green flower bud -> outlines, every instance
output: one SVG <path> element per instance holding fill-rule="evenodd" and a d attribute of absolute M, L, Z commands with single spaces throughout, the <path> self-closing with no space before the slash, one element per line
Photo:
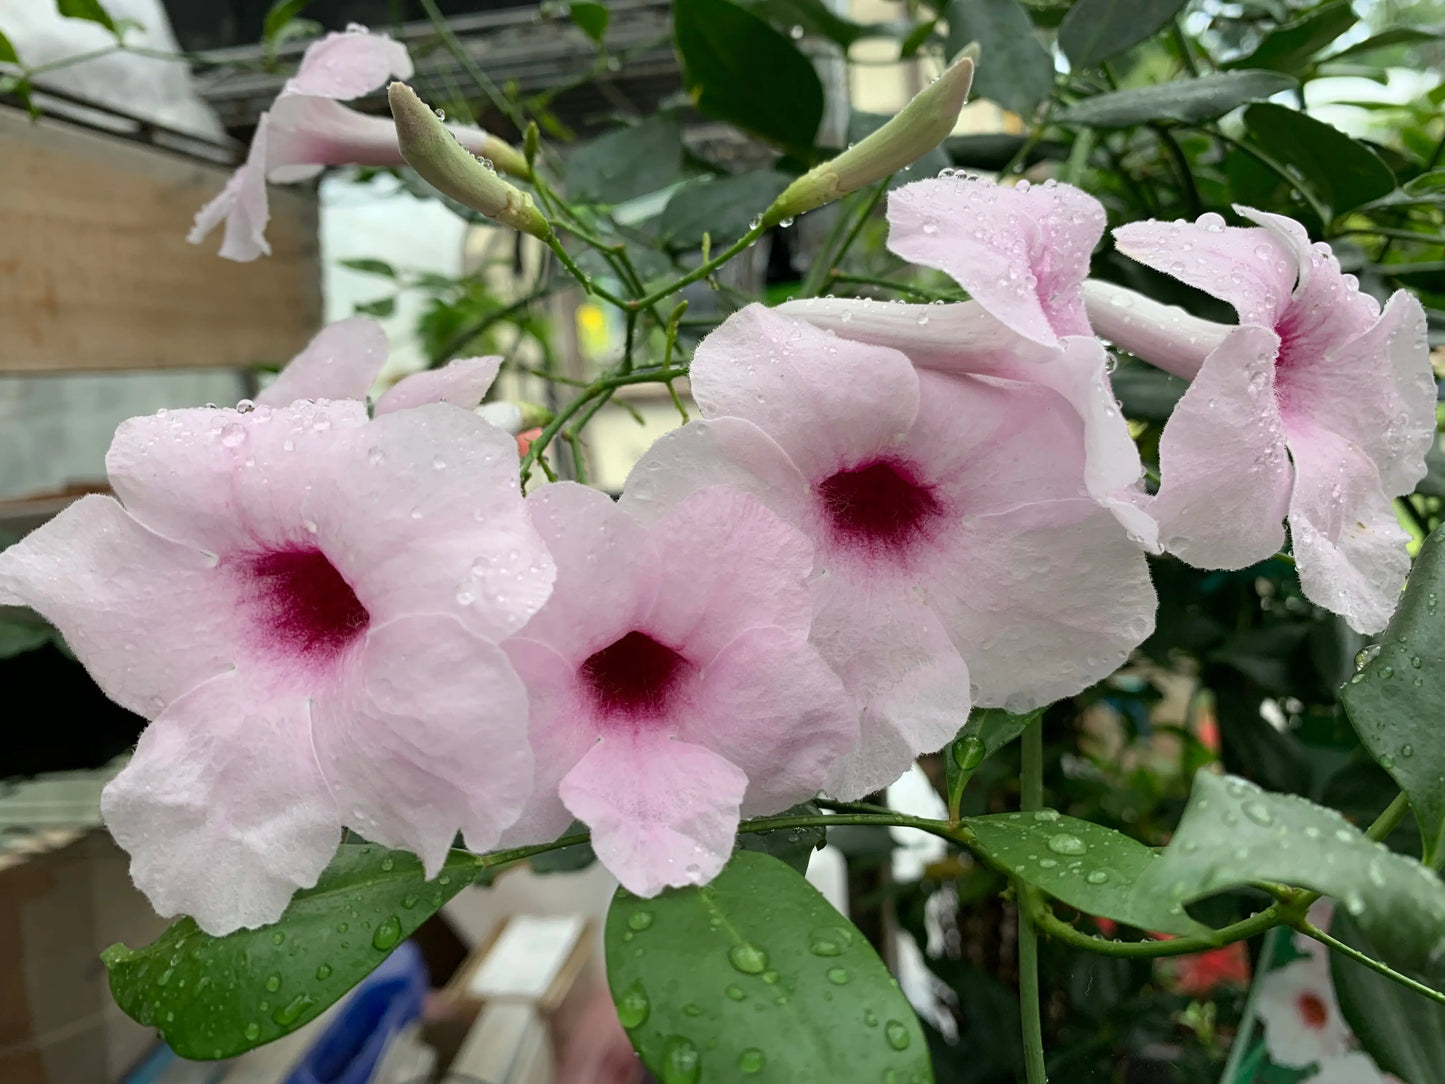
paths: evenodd
<path fill-rule="evenodd" d="M 920 159 L 944 140 L 952 130 L 971 86 L 979 46 L 972 44 L 961 51 L 946 71 L 917 95 L 887 123 L 833 159 L 816 166 L 793 182 L 762 215 L 762 224 L 772 225 L 833 201 L 849 193 L 880 180 Z"/>
<path fill-rule="evenodd" d="M 528 195 L 501 178 L 495 170 L 485 165 L 460 145 L 433 110 L 406 84 L 393 81 L 387 90 L 396 129 L 399 148 L 406 161 L 437 191 L 499 222 L 546 241 L 552 237 L 551 228 Z M 522 173 L 526 173 L 526 163 L 509 145 L 506 150 L 521 162 Z"/>

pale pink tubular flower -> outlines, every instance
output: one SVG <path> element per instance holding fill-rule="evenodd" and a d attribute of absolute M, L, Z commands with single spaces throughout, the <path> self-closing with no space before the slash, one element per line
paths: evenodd
<path fill-rule="evenodd" d="M 129 765 L 104 790 L 101 812 L 118 842 L 131 853 L 133 879 L 162 915 L 190 914 L 213 935 L 277 920 L 295 889 L 312 885 L 337 848 L 342 826 L 420 855 L 428 875 L 436 875 L 458 830 L 475 849 L 493 846 L 527 800 L 531 770 L 524 688 L 497 642 L 523 625 L 547 598 L 555 571 L 518 491 L 512 439 L 466 411 L 437 403 L 369 420 L 360 401 L 303 401 L 281 408 L 175 410 L 122 423 L 107 458 L 108 473 L 118 498 L 88 495 L 0 555 L 0 603 L 29 605 L 55 623 L 107 696 L 151 720 Z"/>
<path fill-rule="evenodd" d="M 246 262 L 271 251 L 264 235 L 269 217 L 266 182 L 290 183 L 308 179 L 330 165 L 402 166 L 392 118 L 362 114 L 340 103 L 378 90 L 392 78 L 406 79 L 414 72 L 404 44 L 354 25 L 343 32 L 334 32 L 308 47 L 296 75 L 287 81 L 271 108 L 261 115 L 246 161 L 234 172 L 222 193 L 198 211 L 188 239 L 197 244 L 219 223 L 226 222 L 221 256 Z M 452 126 L 453 133 L 471 153 L 485 154 L 491 135 L 474 127 Z"/>
<path fill-rule="evenodd" d="M 1167 422 L 1160 444 L 1161 488 L 1151 507 L 1169 549 L 1189 563 L 1206 568 L 1241 568 L 1266 558 L 1283 544 L 1286 518 L 1305 595 L 1367 634 L 1383 630 L 1396 604 L 1410 562 L 1390 498 L 1411 492 L 1425 472 L 1425 455 L 1434 437 L 1435 387 L 1429 363 L 1423 306 L 1402 290 L 1382 310 L 1341 268 L 1326 243 L 1311 245 L 1301 224 L 1282 216 L 1237 207 L 1256 226 L 1228 227 L 1219 215 L 1204 215 L 1196 223 L 1136 222 L 1115 230 L 1116 247 L 1125 254 L 1231 303 L 1241 324 L 1200 333 L 1201 324 L 1115 288 L 1089 291 L 1094 325 L 1124 348 L 1193 382 Z"/>
<path fill-rule="evenodd" d="M 1358 1051 L 1341 1056 L 1321 1060 L 1318 1073 L 1306 1078 L 1303 1084 L 1404 1084 L 1398 1078 L 1381 1072 L 1374 1062 L 1367 1054 Z"/>
<path fill-rule="evenodd" d="M 549 602 L 504 648 L 526 683 L 531 703 L 530 732 L 537 762 L 534 798 L 503 842 L 513 845 L 554 840 L 576 817 L 591 826 L 593 847 L 601 861 L 629 890 L 650 898 L 666 887 L 707 882 L 730 857 L 740 817 L 774 813 L 815 795 L 833 759 L 857 740 L 856 712 L 837 678 L 807 640 L 812 616 L 807 581 L 813 556 L 806 538 L 751 497 L 721 486 L 694 493 L 645 528 L 600 492 L 567 482 L 545 486 L 527 498 L 533 517 L 557 564 L 557 585 Z"/>
<path fill-rule="evenodd" d="M 698 488 L 721 483 L 746 488 L 805 533 L 815 545 L 815 642 L 863 707 L 861 742 L 834 767 L 826 789 L 842 797 L 857 798 L 894 781 L 919 753 L 939 749 L 960 727 L 972 702 L 1022 711 L 1078 691 L 1114 670 L 1152 630 L 1155 598 L 1142 554 L 1108 510 L 1090 496 L 1085 477 L 1085 424 L 1068 403 L 1049 387 L 1015 380 L 917 368 L 899 349 L 857 341 L 754 304 L 734 314 L 698 346 L 689 372 L 703 418 L 661 438 L 627 478 L 622 504 L 640 517 L 653 518 Z"/>
<path fill-rule="evenodd" d="M 1349 1048 L 1350 1032 L 1339 1009 L 1330 975 L 1328 954 L 1313 953 L 1267 973 L 1259 979 L 1256 1009 L 1264 1028 L 1265 1043 L 1271 1060 L 1279 1066 L 1302 1067 L 1345 1055 Z"/>
<path fill-rule="evenodd" d="M 354 316 L 326 326 L 284 367 L 278 377 L 256 396 L 255 403 L 280 408 L 301 399 L 366 399 L 387 359 L 388 341 L 383 327 L 371 317 Z M 457 358 L 441 368 L 409 374 L 387 390 L 375 402 L 376 415 L 443 401 L 468 410 L 475 409 L 494 381 L 501 363 L 500 356 Z"/>
<path fill-rule="evenodd" d="M 870 304 L 828 299 L 788 303 L 780 309 L 852 339 L 891 346 L 906 353 L 916 366 L 948 373 L 1000 376 L 1046 386 L 1063 398 L 1083 421 L 1086 435 L 1085 478 L 1090 494 L 1108 506 L 1140 545 L 1157 553 L 1157 527 L 1143 508 L 1142 463 L 1110 387 L 1108 354 L 1090 330 L 1080 291 L 1105 224 L 1103 206 L 1080 189 L 1057 184 L 1005 186 L 961 175 L 928 179 L 898 188 L 889 196 L 889 248 L 905 259 L 949 273 L 972 297 L 972 301 L 949 305 Z"/>

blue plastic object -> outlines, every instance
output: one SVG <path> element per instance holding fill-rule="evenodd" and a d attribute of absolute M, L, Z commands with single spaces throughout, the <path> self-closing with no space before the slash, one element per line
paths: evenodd
<path fill-rule="evenodd" d="M 381 1057 L 397 1032 L 420 1015 L 429 979 L 418 947 L 408 940 L 359 985 L 289 1078 L 285 1084 L 369 1084 Z"/>

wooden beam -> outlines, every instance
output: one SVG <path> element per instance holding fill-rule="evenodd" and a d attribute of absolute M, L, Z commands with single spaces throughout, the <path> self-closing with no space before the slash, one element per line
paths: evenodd
<path fill-rule="evenodd" d="M 321 325 L 321 302 L 316 198 L 308 188 L 271 188 L 268 236 L 274 255 L 244 265 L 217 257 L 220 228 L 200 246 L 185 241 L 195 211 L 222 188 L 231 171 L 152 146 L 117 138 L 51 118 L 34 123 L 20 110 L 0 107 L 0 374 L 167 368 L 236 368 L 288 360 Z"/>

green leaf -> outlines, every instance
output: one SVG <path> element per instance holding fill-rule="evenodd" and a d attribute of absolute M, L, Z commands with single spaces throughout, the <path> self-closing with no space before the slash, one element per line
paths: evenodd
<path fill-rule="evenodd" d="M 416 857 L 367 844 L 343 844 L 315 887 L 298 892 L 277 924 L 216 937 L 203 933 L 189 917 L 174 923 L 153 943 L 135 951 L 116 943 L 102 953 L 116 1003 L 139 1024 L 156 1028 L 173 1050 L 185 1058 L 208 1060 L 234 1056 L 300 1028 L 351 989 L 445 902 L 473 881 L 482 864 L 476 856 L 454 850 L 436 880 L 428 882 Z"/>
<path fill-rule="evenodd" d="M 932 37 L 938 22 L 936 18 L 931 20 L 922 21 L 917 24 L 900 43 L 899 52 L 899 61 L 913 58 L 921 47 Z"/>
<path fill-rule="evenodd" d="M 1295 885 L 1335 897 L 1369 935 L 1406 968 L 1418 967 L 1445 952 L 1445 891 L 1436 875 L 1418 862 L 1374 842 L 1336 812 L 1295 796 L 1268 792 L 1243 779 L 1202 771 L 1195 776 L 1194 788 L 1180 824 L 1171 841 L 1144 877 L 1148 889 L 1162 891 L 1174 902 L 1187 902 L 1263 880 Z"/>
<path fill-rule="evenodd" d="M 268 43 L 275 45 L 284 29 L 304 10 L 309 6 L 312 0 L 275 0 L 265 14 L 263 21 L 262 40 Z"/>
<path fill-rule="evenodd" d="M 645 1065 L 662 1080 L 674 1084 L 753 1079 L 803 1084 L 894 1080 L 932 1084 L 926 1040 L 911 1008 L 868 941 L 795 871 L 769 855 L 739 850 L 719 876 L 707 885 L 664 892 L 650 901 L 619 890 L 609 911 L 605 933 L 608 980 L 620 1017 Z"/>
<path fill-rule="evenodd" d="M 1353 57 L 1396 46 L 1438 41 L 1445 36 L 1445 26 L 1436 25 L 1427 27 L 1415 27 L 1399 26 L 1390 28 L 1346 48 L 1324 59 L 1330 61 Z"/>
<path fill-rule="evenodd" d="M 393 266 L 387 262 L 379 259 L 367 258 L 354 258 L 339 261 L 340 265 L 345 268 L 367 274 L 377 275 L 393 279 L 397 278 L 397 273 Z"/>
<path fill-rule="evenodd" d="M 1059 27 L 1058 42 L 1074 69 L 1091 67 L 1148 39 L 1168 25 L 1187 0 L 1079 0 L 1069 10 Z"/>
<path fill-rule="evenodd" d="M 668 246 L 677 249 L 693 248 L 699 245 L 705 232 L 710 234 L 714 247 L 736 240 L 749 230 L 751 221 L 763 212 L 792 180 L 787 175 L 766 170 L 719 178 L 704 177 L 687 182 L 672 195 L 658 222 L 659 234 Z"/>
<path fill-rule="evenodd" d="M 12 43 L 4 33 L 0 31 L 0 62 L 19 63 L 19 57 Z"/>
<path fill-rule="evenodd" d="M 948 22 L 947 55 L 953 56 L 970 42 L 979 42 L 981 53 L 972 88 L 972 97 L 989 99 L 1026 118 L 1031 117 L 1039 104 L 1052 90 L 1055 76 L 1053 59 L 1035 36 L 1033 24 L 1024 8 L 1014 0 L 951 0 L 946 9 Z"/>
<path fill-rule="evenodd" d="M 1110 378 L 1114 394 L 1121 404 L 1125 416 L 1135 420 L 1159 423 L 1165 422 L 1188 387 L 1188 381 L 1145 364 L 1126 362 L 1117 368 Z"/>
<path fill-rule="evenodd" d="M 810 153 L 824 111 L 824 89 L 811 63 L 788 38 L 765 20 L 729 0 L 673 0 L 675 42 L 682 62 L 687 90 L 700 111 L 729 122 L 805 157 Z"/>
<path fill-rule="evenodd" d="M 1445 1084 L 1445 1007 L 1334 951 L 1330 955 L 1333 981 L 1341 1011 L 1363 1048 L 1382 1069 L 1414 1084 Z M 1380 950 L 1367 938 L 1348 914 L 1336 911 L 1329 932 L 1344 943 L 1377 959 Z"/>
<path fill-rule="evenodd" d="M 592 865 L 597 860 L 590 840 L 563 847 L 538 853 L 529 858 L 529 864 L 534 871 L 539 873 L 572 872 Z M 581 821 L 574 820 L 559 838 L 563 838 L 588 831 Z"/>
<path fill-rule="evenodd" d="M 1094 823 L 1061 815 L 1051 809 L 1030 813 L 1014 813 L 968 818 L 963 822 L 974 833 L 980 850 L 992 863 L 1068 905 L 1089 914 L 1107 918 L 1145 930 L 1179 934 L 1198 934 L 1208 932 L 1186 915 L 1180 901 L 1147 880 L 1146 874 L 1159 860 L 1155 851 L 1128 836 Z"/>
<path fill-rule="evenodd" d="M 1440 741 L 1440 720 L 1445 711 L 1445 621 L 1438 611 L 1438 601 L 1445 592 L 1445 528 L 1439 528 L 1423 543 L 1397 611 L 1377 644 L 1362 653 L 1363 666 L 1341 689 L 1341 700 L 1362 743 L 1409 797 L 1423 836 L 1426 862 L 1435 865 L 1445 846 L 1445 742 Z"/>
<path fill-rule="evenodd" d="M 56 7 L 59 14 L 65 17 L 74 18 L 97 23 L 118 37 L 120 33 L 116 23 L 98 0 L 56 0 Z"/>
<path fill-rule="evenodd" d="M 1417 176 L 1402 186 L 1405 193 L 1411 196 L 1440 196 L 1445 195 L 1445 168 L 1431 170 Z"/>
<path fill-rule="evenodd" d="M 1055 120 L 1062 124 L 1104 128 L 1124 128 L 1156 121 L 1192 123 L 1216 119 L 1249 102 L 1257 101 L 1296 87 L 1296 80 L 1283 74 L 1265 71 L 1235 71 L 1179 80 L 1165 84 L 1119 90 L 1083 100 L 1055 115 Z"/>
<path fill-rule="evenodd" d="M 1222 65 L 1226 69 L 1265 69 L 1293 73 L 1308 67 L 1318 52 L 1352 27 L 1359 20 L 1348 0 L 1333 0 L 1292 21 L 1283 24 L 1268 32 L 1250 54 Z"/>
<path fill-rule="evenodd" d="M 1246 110 L 1244 120 L 1252 138 L 1273 157 L 1296 171 L 1299 179 L 1336 215 L 1392 192 L 1396 186 L 1395 178 L 1388 166 L 1368 147 L 1330 125 L 1295 110 L 1271 103 L 1260 103 Z"/>
<path fill-rule="evenodd" d="M 605 4 L 593 2 L 571 2 L 569 6 L 569 13 L 573 23 L 587 35 L 596 44 L 601 45 L 610 20 L 610 14 Z"/>
<path fill-rule="evenodd" d="M 873 33 L 877 28 L 852 21 L 835 14 L 823 0 L 743 0 L 743 6 L 763 16 L 775 24 L 787 27 L 793 33 L 797 32 L 792 28 L 800 28 L 807 33 L 825 37 L 841 46 L 845 51 L 856 41 Z"/>
<path fill-rule="evenodd" d="M 1027 714 L 1017 715 L 998 709 L 974 708 L 945 752 L 945 771 L 951 811 L 957 813 L 957 801 L 969 779 L 983 762 L 1017 737 L 1030 725 L 1037 724 L 1042 716 L 1043 708 Z"/>
<path fill-rule="evenodd" d="M 786 863 L 801 875 L 806 873 L 812 853 L 826 843 L 826 830 L 821 824 L 812 826 L 757 832 L 743 832 L 738 835 L 737 845 L 745 850 L 769 854 Z M 808 802 L 790 808 L 777 816 L 821 816 L 821 811 L 814 803 Z"/>
<path fill-rule="evenodd" d="M 393 316 L 395 312 L 397 301 L 396 296 L 390 296 L 377 299 L 372 301 L 356 303 L 353 307 L 353 312 L 381 318 Z"/>
<path fill-rule="evenodd" d="M 58 631 L 33 612 L 23 609 L 10 610 L 0 606 L 0 659 L 10 658 L 54 642 L 60 645 L 64 642 Z"/>
<path fill-rule="evenodd" d="M 635 125 L 612 131 L 579 147 L 569 155 L 564 169 L 568 194 L 573 200 L 612 205 L 660 190 L 678 181 L 682 174 L 681 123 L 674 114 L 657 114 Z"/>

